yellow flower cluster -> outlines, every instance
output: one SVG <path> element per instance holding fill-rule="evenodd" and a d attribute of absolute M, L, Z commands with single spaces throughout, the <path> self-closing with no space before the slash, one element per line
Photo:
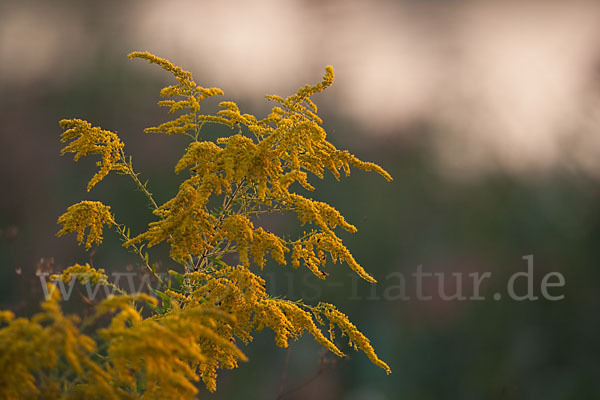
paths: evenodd
<path fill-rule="evenodd" d="M 96 201 L 83 201 L 69 207 L 65 213 L 59 217 L 58 221 L 63 227 L 57 234 L 59 237 L 72 232 L 77 232 L 77 240 L 81 245 L 84 241 L 87 228 L 90 227 L 85 244 L 86 249 L 90 248 L 92 243 L 101 244 L 104 225 L 114 225 L 115 222 L 110 212 L 110 207 Z"/>
<path fill-rule="evenodd" d="M 230 338 L 236 337 L 246 343 L 253 339 L 252 333 L 255 329 L 259 331 L 267 327 L 275 332 L 277 345 L 281 347 L 288 347 L 288 339 L 295 339 L 301 337 L 306 330 L 321 344 L 340 357 L 344 355 L 333 342 L 326 338 L 316 325 L 308 306 L 304 306 L 307 310 L 302 309 L 301 305 L 284 299 L 274 299 L 268 296 L 265 289 L 265 281 L 241 265 L 236 267 L 226 267 L 213 274 L 198 272 L 189 273 L 185 275 L 194 290 L 182 302 L 187 306 L 214 306 L 236 318 L 236 324 L 220 323 L 216 329 L 222 336 Z M 216 370 L 219 365 L 217 362 L 207 374 L 208 377 L 216 377 Z M 212 378 L 207 383 L 208 388 L 212 388 L 215 383 Z"/>
<path fill-rule="evenodd" d="M 84 265 L 76 264 L 67 268 L 60 274 L 54 274 L 49 277 L 51 282 L 61 281 L 70 285 L 74 278 L 82 284 L 90 283 L 94 285 L 106 286 L 112 288 L 116 292 L 120 294 L 127 294 L 124 290 L 109 281 L 104 269 L 96 269 L 87 264 Z"/>
<path fill-rule="evenodd" d="M 319 303 L 314 309 L 324 315 L 329 321 L 331 326 L 330 332 L 333 332 L 333 325 L 335 325 L 341 330 L 342 334 L 348 337 L 350 346 L 356 349 L 362 350 L 374 364 L 385 370 L 387 374 L 391 374 L 391 370 L 387 364 L 378 358 L 368 338 L 367 338 L 357 329 L 355 325 L 350 322 L 347 316 L 336 309 L 333 305 L 325 303 Z"/>
<path fill-rule="evenodd" d="M 337 326 L 343 335 L 348 336 L 352 347 L 363 351 L 373 363 L 391 373 L 388 365 L 377 357 L 368 339 L 340 312 L 332 304 L 320 303 L 314 307 L 284 299 L 271 298 L 266 292 L 264 280 L 243 266 L 224 267 L 213 273 L 194 272 L 183 275 L 193 289 L 188 296 L 172 295 L 173 299 L 183 306 L 203 307 L 213 306 L 235 317 L 236 325 L 225 322 L 217 323 L 216 332 L 227 338 L 238 338 L 245 342 L 252 340 L 253 329 L 260 331 L 266 327 L 274 331 L 276 344 L 281 347 L 287 347 L 290 339 L 298 339 L 305 331 L 313 336 L 316 341 L 340 357 L 345 355 L 334 342 L 333 328 Z M 215 362 L 214 369 L 208 372 L 209 381 L 205 380 L 209 388 L 215 387 L 212 377 L 216 377 L 216 370 L 219 364 Z M 330 338 L 327 338 L 316 324 L 325 325 L 323 317 L 329 321 Z"/>
<path fill-rule="evenodd" d="M 74 161 L 78 161 L 82 156 L 86 156 L 92 154 L 100 154 L 101 160 L 97 163 L 100 169 L 93 177 L 88 184 L 87 190 L 89 191 L 112 170 L 124 172 L 125 168 L 122 162 L 122 152 L 124 145 L 116 133 L 104 130 L 98 127 L 92 127 L 89 122 L 78 119 L 60 120 L 60 126 L 65 130 L 61 136 L 61 142 L 72 141 L 62 149 L 61 154 L 70 153 L 75 153 Z"/>
<path fill-rule="evenodd" d="M 229 219 L 226 224 L 215 223 L 211 213 L 202 211 L 211 197 L 224 192 L 230 194 L 235 184 L 255 196 L 250 202 L 253 206 L 278 204 L 282 210 L 295 210 L 301 223 L 314 223 L 327 237 L 321 236 L 322 242 L 299 242 L 292 248 L 296 250 L 293 260 L 296 267 L 301 259 L 314 274 L 324 279 L 326 275 L 319 271 L 310 247 L 317 247 L 317 252 L 328 251 L 334 260 L 341 259 L 363 278 L 371 282 L 376 282 L 354 259 L 333 231 L 338 226 L 350 232 L 356 232 L 356 228 L 347 222 L 336 209 L 325 203 L 313 200 L 289 191 L 295 181 L 306 189 L 312 190 L 307 173 L 323 178 L 325 169 L 330 170 L 339 179 L 342 168 L 349 175 L 351 165 L 364 170 L 374 170 L 390 181 L 390 175 L 376 164 L 361 161 L 346 151 L 340 151 L 328 142 L 315 105 L 308 97 L 332 85 L 333 69 L 329 66 L 321 83 L 299 89 L 297 93 L 285 99 L 274 95 L 266 97 L 279 103 L 265 119 L 260 120 L 250 114 L 242 114 L 234 102 L 220 102 L 221 110 L 214 121 L 198 114 L 199 106 L 192 109 L 184 118 L 226 124 L 239 129 L 240 133 L 212 142 L 198 140 L 199 125 L 186 127 L 177 121 L 181 133 L 187 133 L 195 139 L 174 168 L 177 174 L 189 167 L 192 176 L 183 183 L 175 199 L 188 199 L 193 191 L 195 199 L 187 203 L 193 205 L 195 218 L 179 219 L 176 224 L 172 223 L 172 206 L 169 202 L 158 212 L 168 216 L 160 221 L 152 222 L 148 231 L 134 238 L 128 244 L 147 241 L 149 247 L 167 240 L 171 245 L 171 255 L 178 259 L 197 256 L 211 252 L 223 236 L 237 243 L 243 265 L 249 264 L 247 252 L 254 237 L 268 240 L 271 252 L 280 264 L 284 264 L 282 254 L 290 250 L 278 237 L 252 234 L 253 229 L 247 221 Z M 160 65 L 175 76 L 180 84 L 167 88 L 163 95 L 191 96 L 197 86 L 188 72 L 173 66 L 170 62 L 146 53 L 132 53 L 132 57 L 140 57 Z M 264 258 L 257 249 L 254 254 L 258 265 L 264 265 Z M 213 226 L 208 230 L 203 229 L 202 237 L 192 234 L 200 228 Z M 176 243 L 183 237 L 190 238 L 182 247 Z M 243 134 L 244 128 L 253 135 L 254 139 Z M 163 130 L 151 128 L 158 132 L 168 133 Z"/>
<path fill-rule="evenodd" d="M 176 260 L 187 260 L 190 254 L 201 254 L 212 248 L 214 226 L 218 220 L 207 211 L 205 205 L 207 197 L 187 182 L 180 186 L 180 189 L 176 196 L 153 212 L 161 218 L 159 221 L 151 222 L 147 231 L 125 242 L 124 246 L 128 247 L 137 243 L 144 241 L 151 247 L 166 240 L 171 246 L 171 257 Z"/>
<path fill-rule="evenodd" d="M 201 122 L 197 115 L 200 109 L 200 101 L 206 98 L 216 95 L 223 95 L 223 92 L 217 88 L 204 88 L 197 85 L 194 81 L 191 73 L 180 68 L 174 65 L 169 61 L 156 56 L 148 52 L 134 52 L 128 55 L 132 59 L 137 58 L 144 59 L 151 63 L 155 63 L 165 70 L 172 73 L 177 80 L 179 84 L 163 88 L 160 93 L 161 97 L 183 97 L 183 100 L 163 100 L 158 103 L 161 106 L 169 107 L 169 113 L 175 113 L 176 111 L 188 109 L 190 112 L 182 115 L 174 120 L 162 124 L 157 127 L 147 128 L 145 131 L 149 133 L 163 133 L 168 135 L 175 134 L 185 134 L 191 131 L 196 133 L 199 131 Z M 213 122 L 221 122 L 220 118 L 214 118 Z"/>
<path fill-rule="evenodd" d="M 239 360 L 245 361 L 246 357 L 233 343 L 214 332 L 218 321 L 235 322 L 231 317 L 218 310 L 205 307 L 190 308 L 156 318 L 144 319 L 134 305 L 134 301 L 144 301 L 155 305 L 156 300 L 146 295 L 109 297 L 96 307 L 96 313 L 88 323 L 107 313 L 119 312 L 112 319 L 110 325 L 97 331 L 98 340 L 102 340 L 108 345 L 103 357 L 96 356 L 98 345 L 94 339 L 81 333 L 79 318 L 63 316 L 58 301 L 58 291 L 49 300 L 42 304 L 43 312 L 29 319 L 21 318 L 15 319 L 11 313 L 3 312 L 1 321 L 9 324 L 0 330 L 0 398 L 7 399 L 45 398 L 50 399 L 75 398 L 138 399 L 156 399 L 171 398 L 194 399 L 198 391 L 194 383 L 201 378 L 195 371 L 212 362 L 214 352 L 226 355 L 235 363 Z M 68 381 L 63 378 L 75 374 L 75 381 Z"/>
<path fill-rule="evenodd" d="M 121 309 L 121 314 L 113 319 L 110 327 L 99 331 L 100 336 L 109 343 L 107 352 L 110 359 L 113 375 L 119 384 L 128 387 L 136 387 L 137 375 L 144 374 L 146 384 L 144 398 L 192 398 L 198 391 L 193 383 L 200 379 L 195 369 L 202 370 L 203 365 L 214 363 L 216 353 L 228 358 L 233 367 L 237 366 L 237 360 L 246 360 L 245 356 L 231 341 L 226 339 L 215 330 L 218 321 L 223 320 L 229 325 L 235 322 L 232 318 L 221 311 L 204 307 L 191 307 L 184 310 L 177 310 L 161 317 L 142 320 L 140 315 L 131 304 L 127 296 L 121 296 L 108 299 L 97 308 L 99 312 Z"/>
<path fill-rule="evenodd" d="M 116 134 L 76 119 L 61 121 L 63 142 L 70 141 L 61 153 L 73 152 L 75 161 L 85 155 L 100 154 L 99 170 L 89 183 L 88 190 L 113 170 L 129 176 L 146 196 L 156 218 L 144 231 L 132 237 L 128 229 L 114 220 L 109 207 L 95 201 L 83 201 L 70 207 L 57 221 L 63 225 L 58 236 L 77 231 L 77 240 L 89 249 L 93 243 L 101 243 L 104 224 L 114 227 L 123 239 L 123 245 L 139 255 L 143 263 L 163 285 L 143 250 L 165 242 L 169 245 L 171 258 L 182 265 L 183 272 L 170 271 L 176 285 L 154 291 L 161 299 L 160 307 L 154 299 L 126 296 L 110 297 L 97 306 L 97 315 L 116 312 L 109 326 L 97 332 L 98 337 L 106 346 L 105 352 L 98 356 L 96 343 L 78 331 L 76 320 L 71 321 L 54 353 L 33 346 L 25 356 L 17 381 L 6 383 L 18 393 L 37 393 L 32 388 L 43 368 L 53 369 L 62 357 L 78 376 L 72 388 L 54 388 L 59 391 L 80 390 L 81 397 L 130 398 L 188 398 L 197 393 L 193 382 L 202 379 L 208 390 L 215 391 L 218 370 L 236 368 L 245 357 L 234 343 L 252 341 L 254 332 L 267 328 L 275 332 L 275 344 L 284 347 L 307 332 L 320 344 L 338 356 L 345 355 L 335 342 L 335 328 L 350 339 L 351 346 L 364 352 L 374 364 L 389 372 L 389 367 L 377 357 L 368 339 L 333 305 L 322 303 L 315 306 L 269 296 L 263 279 L 250 270 L 254 265 L 264 268 L 267 254 L 280 265 L 305 266 L 319 278 L 326 279 L 327 262 L 343 261 L 362 278 L 372 283 L 377 282 L 357 262 L 335 232 L 339 228 L 354 234 L 357 230 L 332 206 L 297 193 L 315 190 L 308 178 L 324 179 L 326 169 L 337 179 L 350 173 L 351 166 L 367 171 L 375 171 L 389 181 L 392 177 L 378 165 L 360 160 L 330 143 L 310 96 L 324 90 L 334 82 L 333 68 L 328 66 L 321 82 L 303 87 L 287 98 L 270 95 L 266 98 L 277 103 L 264 119 L 242 113 L 235 103 L 223 100 L 216 115 L 200 115 L 200 101 L 224 93 L 219 89 L 198 87 L 190 73 L 166 60 L 146 52 L 133 52 L 128 57 L 145 59 L 172 73 L 178 83 L 161 90 L 159 104 L 180 115 L 145 132 L 188 135 L 192 140 L 175 167 L 175 173 L 189 173 L 173 198 L 159 205 L 133 168 L 131 158 L 126 158 L 123 144 Z M 256 225 L 261 215 L 275 212 L 294 212 L 301 224 L 312 226 L 298 240 L 287 240 Z M 42 337 L 51 333 L 41 321 L 64 318 L 53 299 L 44 306 L 54 314 L 27 320 L 14 320 L 10 313 L 0 313 L 0 321 L 9 321 L 0 335 L 13 335 L 19 325 Z M 66 281 L 76 276 L 81 283 L 91 282 L 111 285 L 103 271 L 77 263 L 52 279 Z M 203 126 L 214 123 L 225 125 L 234 130 L 234 134 L 211 141 L 201 140 Z M 148 302 L 154 316 L 144 319 L 133 302 L 140 299 Z M 241 265 L 227 265 L 222 256 L 237 253 Z M 46 357 L 46 363 L 27 363 L 39 355 Z M 19 343 L 16 334 L 0 344 Z M 7 365 L 0 354 L 0 374 Z M 323 328 L 329 328 L 329 338 L 324 335 Z"/>
<path fill-rule="evenodd" d="M 319 266 L 325 266 L 326 262 L 325 252 L 329 253 L 332 260 L 335 264 L 339 260 L 346 262 L 355 273 L 365 280 L 372 283 L 376 283 L 376 280 L 365 271 L 363 267 L 358 264 L 350 252 L 336 235 L 331 233 L 321 233 L 313 232 L 306 237 L 297 241 L 294 245 L 292 251 L 292 265 L 296 268 L 300 266 L 300 260 L 303 260 L 304 264 L 310 269 L 313 274 L 322 279 L 326 278 L 328 274 L 320 270 Z"/>
<path fill-rule="evenodd" d="M 49 301 L 43 303 L 43 312 L 36 315 L 29 320 L 24 318 L 10 319 L 5 319 L 8 325 L 0 330 L 0 398 L 7 399 L 14 399 L 37 398 L 43 394 L 44 398 L 61 398 L 62 382 L 56 379 L 51 379 L 50 370 L 71 370 L 80 376 L 93 373 L 92 368 L 87 372 L 87 367 L 95 368 L 94 363 L 90 360 L 90 355 L 96 348 L 95 342 L 89 337 L 80 333 L 75 324 L 79 321 L 74 317 L 66 317 L 62 314 L 58 305 L 58 296 L 56 292 Z"/>
<path fill-rule="evenodd" d="M 223 224 L 223 230 L 226 234 L 227 239 L 236 243 L 240 260 L 244 266 L 249 267 L 250 263 L 248 252 L 253 256 L 253 261 L 262 268 L 266 261 L 264 257 L 267 250 L 280 265 L 286 265 L 285 253 L 289 251 L 282 239 L 275 235 L 266 231 L 262 228 L 255 229 L 253 224 L 246 216 L 235 214 L 225 218 Z"/>
<path fill-rule="evenodd" d="M 93 284 L 98 284 L 103 285 L 108 283 L 107 275 L 103 269 L 95 269 L 88 264 L 84 265 L 76 264 L 63 270 L 60 275 L 56 274 L 51 276 L 51 281 L 61 281 L 67 283 L 71 281 L 74 278 L 83 283 L 89 282 Z"/>

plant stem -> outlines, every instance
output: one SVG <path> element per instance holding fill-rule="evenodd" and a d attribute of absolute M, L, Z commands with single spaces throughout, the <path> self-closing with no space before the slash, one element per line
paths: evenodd
<path fill-rule="evenodd" d="M 133 169 L 131 158 L 127 161 L 124 151 L 121 148 L 121 156 L 123 164 L 127 170 L 126 174 L 132 178 L 138 187 L 145 195 L 148 199 L 152 205 L 154 209 L 158 209 L 159 207 L 153 197 L 144 184 L 139 180 L 138 175 Z"/>
<path fill-rule="evenodd" d="M 213 229 L 215 232 L 219 227 L 223 221 L 228 210 L 229 210 L 237 196 L 240 192 L 240 188 L 244 185 L 245 181 L 244 177 L 237 186 L 232 195 L 224 200 L 223 210 Z M 194 268 L 194 271 L 198 271 L 201 267 L 202 268 L 206 260 L 209 253 L 208 249 L 205 250 Z"/>
<path fill-rule="evenodd" d="M 158 281 L 162 285 L 160 286 L 165 286 L 164 281 L 159 277 L 148 263 L 140 248 L 134 244 L 129 245 L 134 251 L 138 255 L 142 261 L 144 265 L 152 274 Z M 129 241 L 130 239 L 125 232 L 124 227 L 116 223 L 115 222 L 115 227 L 121 236 L 125 241 Z"/>

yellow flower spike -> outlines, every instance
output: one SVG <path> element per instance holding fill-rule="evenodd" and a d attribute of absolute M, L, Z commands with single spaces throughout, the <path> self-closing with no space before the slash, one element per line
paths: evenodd
<path fill-rule="evenodd" d="M 197 174 L 204 174 L 209 173 L 217 167 L 216 160 L 222 152 L 224 150 L 213 142 L 203 141 L 201 142 L 192 142 L 188 147 L 185 154 L 178 162 L 175 168 L 175 172 L 179 173 L 188 167 L 192 167 L 193 172 Z"/>
<path fill-rule="evenodd" d="M 186 135 L 192 139 L 175 167 L 175 172 L 188 174 L 174 197 L 160 205 L 137 176 L 118 136 L 79 119 L 62 120 L 64 153 L 74 153 L 75 161 L 86 155 L 99 155 L 99 170 L 91 179 L 88 190 L 113 170 L 130 176 L 147 198 L 155 217 L 143 232 L 130 238 L 129 232 L 115 222 L 108 206 L 88 200 L 71 206 L 58 220 L 62 227 L 58 236 L 77 231 L 77 241 L 88 249 L 95 243 L 101 244 L 104 225 L 116 225 L 127 247 L 131 247 L 148 265 L 148 255 L 141 250 L 166 242 L 172 259 L 182 264 L 182 272 L 171 271 L 172 284 L 154 292 L 162 300 L 159 308 L 155 298 L 144 295 L 111 295 L 98 305 L 92 319 L 83 321 L 62 315 L 57 289 L 43 307 L 43 312 L 28 320 L 0 311 L 0 397 L 15 398 L 41 396 L 61 398 L 196 398 L 198 381 L 202 380 L 209 391 L 215 391 L 218 373 L 223 369 L 232 369 L 247 359 L 236 345 L 252 341 L 254 333 L 266 327 L 274 332 L 276 344 L 284 347 L 308 332 L 318 343 L 339 357 L 345 355 L 334 342 L 337 328 L 375 364 L 389 372 L 389 367 L 377 357 L 368 339 L 334 306 L 322 303 L 315 306 L 269 296 L 265 281 L 251 269 L 267 267 L 267 255 L 280 265 L 287 265 L 287 252 L 293 269 L 303 264 L 320 279 L 328 278 L 327 262 L 343 261 L 366 281 L 376 282 L 358 263 L 336 234 L 338 228 L 354 233 L 356 229 L 334 207 L 305 196 L 305 192 L 314 190 L 312 179 L 323 179 L 328 171 L 338 180 L 353 168 L 376 172 L 391 181 L 391 176 L 378 165 L 363 161 L 330 143 L 311 96 L 326 89 L 334 82 L 334 69 L 328 66 L 320 83 L 305 86 L 289 97 L 266 96 L 277 104 L 263 119 L 243 112 L 233 101 L 222 101 L 216 114 L 200 114 L 200 101 L 223 93 L 220 89 L 199 87 L 190 72 L 147 52 L 133 52 L 129 56 L 156 64 L 173 75 L 177 82 L 161 90 L 159 106 L 168 108 L 171 119 L 145 132 Z M 262 214 L 294 212 L 302 225 L 314 225 L 294 241 L 261 228 Z M 108 284 L 105 271 L 76 263 L 50 279 Z M 201 141 L 200 134 L 205 124 L 221 124 L 236 131 L 214 141 Z M 58 382 L 45 372 L 60 368 L 78 380 L 76 386 Z M 80 333 L 81 325 L 89 329 L 96 324 L 103 324 L 91 338 Z M 238 253 L 242 266 L 225 264 L 231 254 Z M 103 347 L 102 358 L 94 355 L 98 346 Z M 135 302 L 147 301 L 148 309 Z"/>
<path fill-rule="evenodd" d="M 254 227 L 251 221 L 247 217 L 240 215 L 232 215 L 225 218 L 223 222 L 223 229 L 228 240 L 236 242 L 241 263 L 246 266 L 249 266 L 250 262 L 248 256 L 248 250 L 251 246 L 254 240 Z"/>
<path fill-rule="evenodd" d="M 332 260 L 335 262 L 339 259 L 343 261 L 358 275 L 363 279 L 371 283 L 377 283 L 377 281 L 365 271 L 363 267 L 358 264 L 348 249 L 343 244 L 341 240 L 336 235 L 331 233 L 332 234 L 318 234 L 313 236 L 309 241 L 312 245 L 321 250 L 328 252 L 331 256 Z"/>
<path fill-rule="evenodd" d="M 314 94 L 320 92 L 324 90 L 333 84 L 334 78 L 334 72 L 333 67 L 329 65 L 325 69 L 325 74 L 322 81 L 313 86 L 307 85 L 297 91 L 297 93 L 289 97 L 282 101 L 276 96 L 268 96 L 271 98 L 291 108 L 299 102 L 307 99 Z M 316 107 L 312 101 L 308 104 L 312 106 L 315 113 L 316 111 Z"/>
<path fill-rule="evenodd" d="M 9 322 L 13 320 L 15 316 L 11 311 L 0 311 L 0 323 L 5 322 Z"/>
<path fill-rule="evenodd" d="M 193 82 L 192 75 L 190 72 L 186 71 L 167 60 L 154 55 L 148 52 L 134 51 L 127 56 L 131 59 L 137 58 L 144 59 L 151 63 L 155 63 L 165 70 L 172 73 L 180 82 Z"/>
<path fill-rule="evenodd" d="M 274 260 L 281 265 L 286 265 L 285 254 L 290 251 L 286 246 L 284 241 L 272 233 L 264 231 L 261 227 L 253 231 L 253 240 L 250 249 L 250 253 L 252 256 L 255 263 L 262 268 L 265 263 L 265 253 L 269 251 Z"/>
<path fill-rule="evenodd" d="M 335 346 L 335 344 L 324 336 L 320 329 L 317 328 L 312 316 L 309 312 L 303 310 L 295 304 L 289 301 L 283 300 L 279 300 L 278 305 L 284 312 L 291 321 L 296 330 L 296 336 L 299 337 L 302 333 L 303 329 L 307 331 L 314 337 L 317 342 L 339 357 L 345 356 L 345 354 Z"/>
<path fill-rule="evenodd" d="M 110 207 L 95 201 L 83 201 L 69 207 L 65 213 L 59 217 L 58 223 L 64 226 L 56 235 L 59 237 L 72 232 L 77 232 L 77 240 L 81 245 L 84 241 L 86 230 L 89 226 L 89 230 L 85 244 L 86 250 L 90 248 L 92 243 L 101 244 L 104 225 L 114 225 L 115 222 L 110 212 Z"/>
<path fill-rule="evenodd" d="M 182 184 L 176 197 L 167 202 L 154 213 L 160 216 L 161 220 L 149 224 L 149 230 L 127 241 L 123 244 L 126 248 L 136 243 L 146 242 L 149 248 L 166 240 L 171 246 L 171 257 L 177 260 L 186 260 L 190 254 L 199 255 L 213 247 L 210 243 L 214 238 L 213 230 L 216 223 L 216 218 L 208 213 L 205 207 L 206 202 L 211 193 L 221 182 L 208 180 L 212 176 L 206 176 L 206 193 L 196 189 L 191 183 L 186 181 Z"/>
<path fill-rule="evenodd" d="M 331 229 L 335 229 L 339 225 L 345 230 L 351 233 L 355 233 L 357 231 L 356 227 L 346 222 L 345 218 L 333 207 L 325 203 L 306 198 L 296 194 L 290 194 L 290 201 L 295 208 L 299 220 L 304 224 L 308 222 L 312 222 L 321 228 L 325 232 L 332 233 Z"/>
<path fill-rule="evenodd" d="M 347 316 L 336 309 L 333 305 L 325 303 L 320 303 L 314 308 L 323 314 L 331 323 L 336 325 L 345 335 L 347 335 L 353 345 L 363 351 L 374 364 L 385 370 L 388 375 L 392 371 L 386 363 L 379 359 L 370 343 L 369 339 L 364 336 L 349 320 Z"/>
<path fill-rule="evenodd" d="M 88 184 L 87 189 L 89 191 L 111 171 L 119 171 L 124 172 L 126 168 L 122 161 L 122 150 L 124 145 L 116 133 L 104 130 L 98 127 L 92 127 L 89 122 L 78 119 L 65 119 L 60 121 L 60 125 L 65 131 L 61 136 L 61 142 L 72 141 L 61 150 L 61 155 L 68 153 L 75 153 L 74 161 L 78 161 L 81 157 L 93 154 L 98 154 L 102 157 L 98 164 L 101 168 L 92 178 Z"/>
<path fill-rule="evenodd" d="M 95 269 L 88 264 L 84 265 L 76 264 L 67 268 L 59 275 L 51 275 L 51 281 L 59 280 L 68 284 L 73 278 L 75 278 L 82 283 L 90 282 L 93 284 L 108 284 L 108 277 L 103 269 Z"/>
<path fill-rule="evenodd" d="M 183 97 L 185 100 L 162 100 L 158 102 L 159 106 L 169 107 L 169 113 L 174 113 L 178 111 L 187 109 L 191 112 L 182 115 L 173 121 L 169 121 L 158 126 L 145 129 L 145 133 L 162 133 L 167 135 L 178 134 L 188 134 L 197 136 L 201 126 L 199 121 L 219 123 L 231 126 L 231 122 L 225 118 L 216 116 L 202 116 L 198 115 L 200 108 L 200 101 L 212 96 L 224 94 L 222 90 L 218 88 L 204 88 L 197 85 L 194 81 L 191 73 L 173 64 L 169 61 L 154 55 L 148 52 L 141 52 L 137 51 L 129 54 L 129 59 L 139 58 L 158 65 L 165 70 L 173 74 L 179 84 L 162 89 L 160 93 L 161 97 Z"/>

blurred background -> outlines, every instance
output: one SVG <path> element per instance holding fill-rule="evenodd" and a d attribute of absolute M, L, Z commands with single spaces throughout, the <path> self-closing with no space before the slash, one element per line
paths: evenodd
<path fill-rule="evenodd" d="M 276 399 L 280 392 L 299 387 L 283 399 L 544 399 L 599 398 L 600 272 L 600 3 L 592 1 L 468 1 L 464 0 L 346 1 L 186 1 L 102 2 L 2 0 L 0 10 L 0 306 L 29 316 L 42 298 L 37 271 L 57 271 L 76 262 L 93 261 L 95 266 L 118 272 L 137 268 L 135 258 L 123 250 L 115 234 L 106 233 L 105 244 L 91 255 L 76 245 L 74 237 L 56 239 L 56 219 L 68 206 L 83 199 L 105 201 L 132 232 L 140 232 L 151 218 L 143 197 L 122 177 L 113 174 L 89 193 L 84 190 L 95 170 L 94 159 L 74 164 L 68 156 L 60 157 L 59 119 L 77 117 L 119 133 L 136 165 L 161 203 L 173 196 L 183 177 L 173 177 L 173 165 L 182 154 L 185 138 L 143 134 L 143 128 L 165 121 L 169 114 L 155 105 L 160 88 L 171 83 L 170 76 L 157 67 L 125 57 L 133 50 L 151 51 L 193 72 L 199 85 L 219 87 L 246 112 L 264 116 L 271 106 L 263 94 L 289 95 L 304 84 L 318 81 L 329 63 L 335 67 L 336 83 L 316 99 L 331 142 L 387 169 L 395 179 L 391 184 L 377 175 L 357 172 L 338 183 L 329 178 L 317 183 L 316 199 L 333 203 L 360 231 L 344 239 L 358 261 L 380 281 L 375 287 L 355 280 L 344 265 L 331 266 L 329 284 L 318 283 L 306 270 L 293 271 L 269 264 L 263 273 L 274 292 L 294 298 L 335 302 L 368 337 L 394 373 L 388 377 L 362 354 L 350 352 L 350 359 L 320 364 L 320 349 L 308 337 L 292 344 L 289 351 L 275 347 L 271 332 L 257 333 L 255 342 L 244 349 L 251 361 L 221 375 L 214 396 L 202 389 L 199 397 Z M 486 301 L 442 301 L 435 287 L 425 286 L 432 301 L 404 300 L 391 294 L 399 272 L 408 278 L 420 264 L 425 272 L 493 273 L 481 288 Z M 566 285 L 552 292 L 566 295 L 562 301 L 492 300 L 492 292 L 505 293 L 508 277 L 527 268 L 522 256 L 534 255 L 536 295 L 544 274 L 554 271 L 564 274 Z M 283 219 L 277 229 L 293 233 L 299 229 L 294 219 Z M 163 271 L 174 267 L 164 252 L 157 251 Z M 408 296 L 414 292 L 414 281 L 406 280 Z M 204 112 L 216 110 L 215 102 L 207 102 Z M 67 307 L 78 308 L 76 297 Z"/>

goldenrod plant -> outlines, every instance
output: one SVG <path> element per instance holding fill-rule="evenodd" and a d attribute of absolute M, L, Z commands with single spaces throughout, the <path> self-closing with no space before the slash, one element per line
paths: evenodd
<path fill-rule="evenodd" d="M 198 392 L 196 381 L 202 380 L 208 391 L 215 391 L 219 369 L 232 369 L 247 358 L 239 348 L 252 340 L 254 334 L 267 327 L 275 333 L 276 346 L 286 347 L 306 332 L 336 356 L 344 357 L 338 339 L 345 336 L 353 349 L 363 351 L 374 364 L 390 374 L 390 367 L 377 356 L 369 340 L 331 303 L 306 304 L 302 301 L 270 296 L 260 273 L 268 256 L 280 265 L 303 266 L 320 279 L 327 279 L 327 260 L 344 262 L 365 281 L 376 282 L 357 262 L 335 232 L 338 227 L 353 234 L 357 230 L 334 207 L 304 195 L 315 188 L 309 183 L 309 174 L 322 179 L 327 169 L 338 180 L 342 171 L 348 176 L 351 167 L 376 172 L 389 181 L 393 178 L 379 166 L 338 149 L 328 141 L 311 96 L 331 86 L 335 75 L 329 65 L 320 84 L 304 87 L 288 98 L 265 96 L 276 104 L 264 119 L 242 113 L 234 102 L 224 101 L 215 115 L 200 114 L 200 101 L 223 93 L 220 89 L 199 87 L 190 73 L 148 52 L 134 52 L 129 55 L 158 65 L 173 75 L 177 83 L 161 90 L 159 104 L 179 116 L 145 132 L 169 135 L 187 135 L 191 140 L 173 171 L 186 176 L 173 199 L 159 205 L 135 168 L 118 135 L 79 119 L 61 120 L 63 153 L 74 153 L 74 159 L 99 154 L 98 170 L 87 186 L 88 192 L 112 171 L 130 177 L 147 198 L 155 216 L 145 231 L 135 235 L 112 214 L 109 206 L 96 201 L 83 201 L 72 206 L 57 220 L 62 227 L 58 236 L 76 232 L 78 242 L 87 248 L 101 244 L 105 228 L 113 228 L 122 239 L 124 247 L 136 253 L 157 284 L 149 294 L 129 294 L 109 281 L 105 271 L 77 263 L 51 278 L 55 281 L 77 281 L 112 286 L 114 294 L 97 304 L 93 315 L 84 319 L 62 314 L 58 292 L 50 290 L 41 312 L 31 318 L 16 318 L 10 311 L 0 312 L 0 399 L 39 398 L 81 398 L 134 399 L 195 398 Z M 302 225 L 311 228 L 292 240 L 255 225 L 257 215 L 294 212 Z M 158 274 L 147 250 L 165 241 L 174 265 L 167 278 Z M 231 129 L 232 135 L 211 141 L 201 139 L 206 124 L 221 124 Z"/>

